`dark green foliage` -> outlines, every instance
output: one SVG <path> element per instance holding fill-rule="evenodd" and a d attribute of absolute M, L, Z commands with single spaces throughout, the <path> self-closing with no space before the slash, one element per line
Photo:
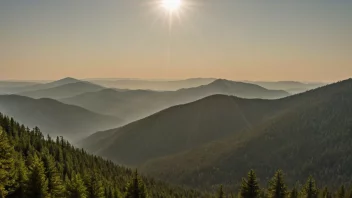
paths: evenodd
<path fill-rule="evenodd" d="M 85 183 L 87 187 L 87 192 L 88 196 L 86 197 L 91 198 L 103 198 L 105 193 L 104 190 L 101 180 L 101 178 L 99 178 L 98 174 L 94 172 L 90 173 L 87 174 L 85 178 Z"/>
<path fill-rule="evenodd" d="M 16 177 L 15 184 L 17 184 L 13 186 L 14 188 L 13 192 L 8 195 L 9 198 L 25 198 L 26 196 L 27 187 L 28 181 L 28 170 L 22 157 L 22 155 L 19 155 L 15 162 L 16 172 Z"/>
<path fill-rule="evenodd" d="M 4 133 L 0 133 L 0 163 L 4 163 L 0 168 L 0 185 L 3 198 L 6 192 L 8 198 L 42 198 L 46 197 L 55 198 L 63 197 L 74 198 L 102 197 L 111 198 L 122 198 L 121 194 L 124 190 L 128 181 L 131 181 L 134 176 L 133 172 L 129 169 L 116 165 L 112 162 L 99 157 L 88 154 L 82 149 L 75 148 L 67 141 L 61 137 L 53 138 L 49 136 L 45 139 L 38 126 L 31 130 L 0 113 L 0 128 L 3 128 Z M 163 197 L 210 197 L 211 194 L 175 186 L 166 185 L 165 183 L 141 176 L 138 176 L 141 195 L 146 195 L 148 190 L 148 195 L 154 198 Z M 84 181 L 84 178 L 89 178 L 89 180 Z"/>
<path fill-rule="evenodd" d="M 298 198 L 298 191 L 296 187 L 292 187 L 294 188 L 290 191 L 289 198 Z"/>
<path fill-rule="evenodd" d="M 348 198 L 352 198 L 352 189 L 351 187 L 348 194 Z"/>
<path fill-rule="evenodd" d="M 217 198 L 224 198 L 225 196 L 224 197 L 223 185 L 220 185 L 220 187 L 218 193 Z"/>
<path fill-rule="evenodd" d="M 346 197 L 345 186 L 343 185 L 341 185 L 337 192 L 337 196 L 335 197 L 340 198 L 345 198 Z"/>
<path fill-rule="evenodd" d="M 128 184 L 126 187 L 126 191 L 125 198 L 144 198 L 148 197 L 146 188 L 144 183 L 143 182 L 140 178 L 138 174 L 137 170 L 136 170 L 132 179 Z"/>
<path fill-rule="evenodd" d="M 270 181 L 269 186 L 269 198 L 285 198 L 287 194 L 287 188 L 285 182 L 284 183 L 283 172 L 280 170 L 276 172 L 274 176 Z"/>
<path fill-rule="evenodd" d="M 317 198 L 318 196 L 318 189 L 317 189 L 315 181 L 312 176 L 309 176 L 309 177 L 303 189 L 303 197 L 306 198 Z"/>
<path fill-rule="evenodd" d="M 29 197 L 38 198 L 45 198 L 49 197 L 48 188 L 48 181 L 45 175 L 45 170 L 44 165 L 41 159 L 35 154 L 32 158 L 30 163 L 31 163 L 29 170 L 30 172 L 27 187 L 28 185 L 28 193 L 27 193 Z"/>
<path fill-rule="evenodd" d="M 324 187 L 324 188 L 321 194 L 321 198 L 331 198 L 332 196 L 328 189 L 328 187 Z"/>
<path fill-rule="evenodd" d="M 247 179 L 243 178 L 242 181 L 242 183 L 240 191 L 241 198 L 258 198 L 260 193 L 260 191 L 259 184 L 258 184 L 255 172 L 252 170 L 250 170 L 248 174 L 248 178 Z"/>
<path fill-rule="evenodd" d="M 6 188 L 13 183 L 13 179 L 12 177 L 14 170 L 14 161 L 12 157 L 13 154 L 14 156 L 13 148 L 9 143 L 5 133 L 3 131 L 1 125 L 0 128 L 0 198 L 4 197 L 7 195 L 8 191 Z"/>
<path fill-rule="evenodd" d="M 48 190 L 51 196 L 51 198 L 56 198 L 65 197 L 65 187 L 61 178 L 61 176 L 59 173 L 59 172 L 56 167 L 56 164 L 53 157 L 51 155 L 47 154 L 45 154 L 43 159 L 46 171 L 46 176 L 48 179 Z"/>
<path fill-rule="evenodd" d="M 73 174 L 71 179 L 67 181 L 67 197 L 70 198 L 87 198 L 87 190 L 82 179 L 81 178 L 79 174 Z"/>

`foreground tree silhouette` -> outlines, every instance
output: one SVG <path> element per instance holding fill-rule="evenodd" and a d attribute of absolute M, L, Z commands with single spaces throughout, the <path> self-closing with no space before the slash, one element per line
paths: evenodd
<path fill-rule="evenodd" d="M 28 197 L 39 198 L 44 198 L 49 197 L 48 190 L 48 182 L 45 175 L 45 170 L 44 165 L 41 159 L 35 154 L 32 159 L 32 160 L 31 164 L 29 168 L 30 172 L 28 182 Z"/>
<path fill-rule="evenodd" d="M 260 191 L 260 189 L 257 180 L 255 172 L 252 170 L 250 170 L 248 174 L 248 179 L 243 178 L 242 181 L 240 192 L 241 197 L 244 198 L 255 198 L 259 197 Z"/>
<path fill-rule="evenodd" d="M 317 198 L 318 196 L 318 189 L 317 189 L 315 181 L 312 176 L 308 176 L 310 177 L 308 178 L 306 183 L 303 189 L 303 194 L 304 198 Z"/>
<path fill-rule="evenodd" d="M 147 195 L 146 188 L 143 182 L 139 177 L 137 170 L 134 173 L 133 177 L 131 182 L 128 183 L 126 189 L 126 193 L 125 198 L 144 198 L 148 197 Z"/>
<path fill-rule="evenodd" d="M 269 185 L 269 198 L 285 198 L 287 194 L 287 188 L 284 182 L 283 176 L 283 172 L 280 170 L 278 170 L 275 174 L 273 178 L 270 180 Z"/>
<path fill-rule="evenodd" d="M 12 184 L 13 180 L 12 175 L 14 171 L 14 158 L 13 160 L 12 156 L 14 153 L 13 147 L 9 144 L 6 134 L 3 131 L 1 127 L 0 128 L 0 198 L 4 198 L 8 193 L 7 189 L 6 188 L 7 186 Z"/>

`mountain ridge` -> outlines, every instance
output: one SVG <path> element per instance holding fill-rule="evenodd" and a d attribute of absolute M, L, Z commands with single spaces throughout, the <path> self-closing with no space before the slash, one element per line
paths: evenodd
<path fill-rule="evenodd" d="M 99 130 L 112 128 L 120 125 L 124 121 L 119 118 L 98 114 L 74 105 L 68 105 L 55 100 L 46 98 L 42 99 L 35 99 L 23 96 L 13 95 L 0 95 L 0 111 L 19 120 L 25 124 L 32 127 L 38 126 L 46 130 L 48 133 L 63 136 L 61 135 L 67 136 L 70 140 L 87 136 Z"/>

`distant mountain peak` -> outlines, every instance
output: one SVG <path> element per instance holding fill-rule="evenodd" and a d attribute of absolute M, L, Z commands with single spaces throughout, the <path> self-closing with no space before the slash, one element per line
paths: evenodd
<path fill-rule="evenodd" d="M 79 82 L 80 80 L 70 77 L 65 77 L 67 78 L 64 78 L 53 82 L 67 82 L 68 83 Z"/>
<path fill-rule="evenodd" d="M 254 87 L 259 88 L 265 89 L 264 88 L 254 84 L 241 82 L 228 80 L 226 79 L 218 79 L 209 84 L 207 85 L 224 86 L 231 86 L 238 85 Z"/>

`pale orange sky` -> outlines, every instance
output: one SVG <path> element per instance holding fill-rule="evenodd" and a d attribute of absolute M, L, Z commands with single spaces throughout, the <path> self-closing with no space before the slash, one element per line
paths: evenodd
<path fill-rule="evenodd" d="M 211 77 L 238 80 L 264 80 L 269 81 L 288 80 L 311 81 L 334 81 L 352 77 L 352 26 L 351 2 L 339 0 L 333 2 L 324 0 L 311 2 L 300 0 L 283 2 L 276 0 L 262 1 L 258 0 L 240 1 L 224 0 L 215 1 L 205 0 L 182 0 L 196 3 L 193 8 L 185 10 L 180 20 L 175 23 L 170 32 L 164 15 L 149 3 L 157 0 L 103 1 L 90 0 L 73 2 L 66 0 L 56 2 L 24 0 L 0 2 L 0 25 L 3 29 L 0 33 L 0 80 L 11 79 L 28 80 L 57 79 L 69 76 L 79 78 L 126 78 L 177 79 L 197 77 Z"/>

